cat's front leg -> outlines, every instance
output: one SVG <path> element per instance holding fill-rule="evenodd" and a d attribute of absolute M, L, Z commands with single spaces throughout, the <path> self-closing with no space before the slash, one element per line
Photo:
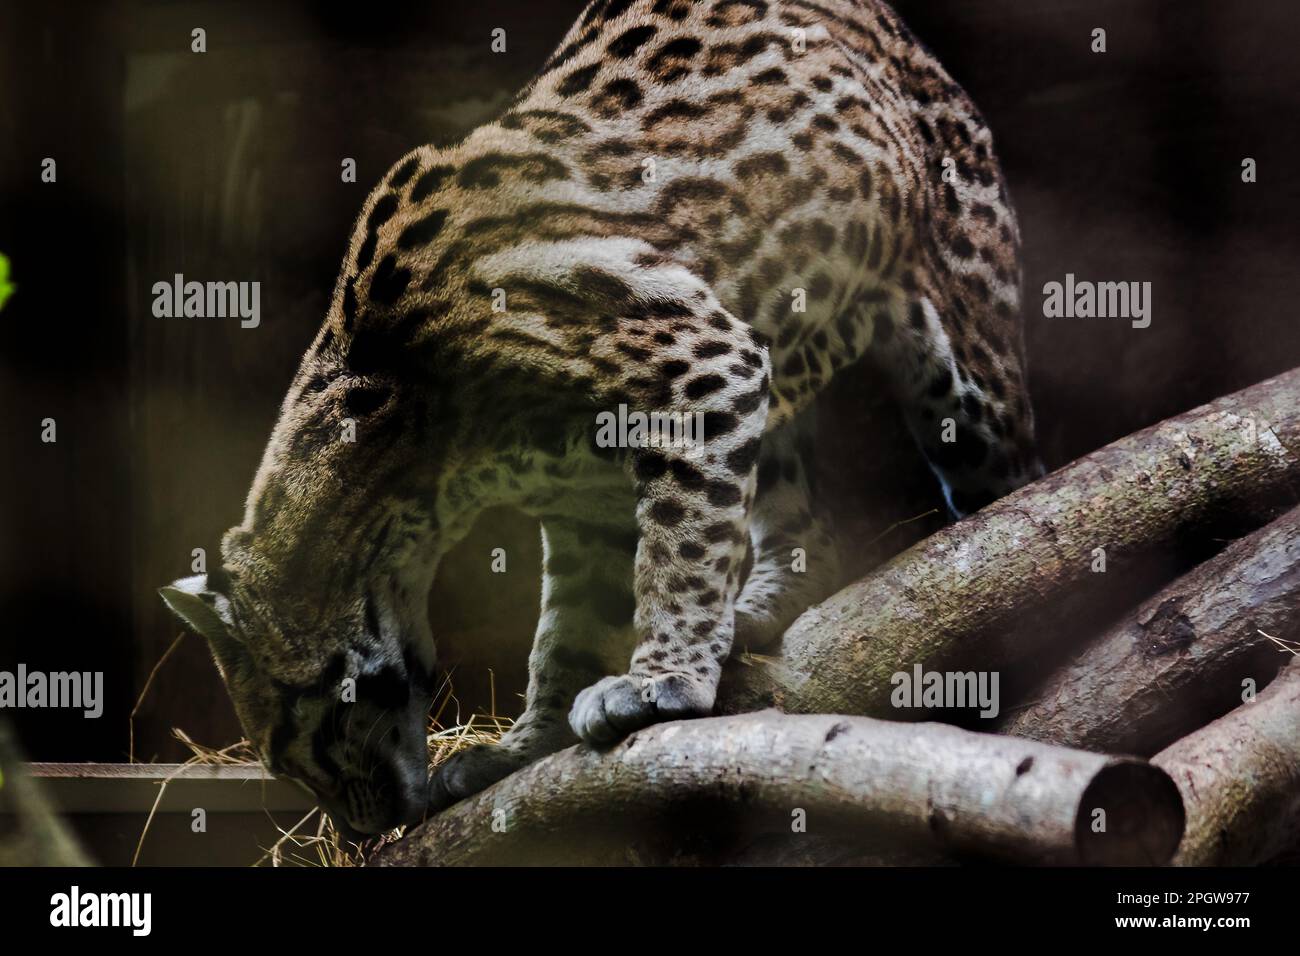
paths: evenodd
<path fill-rule="evenodd" d="M 702 444 L 636 449 L 628 459 L 637 494 L 636 519 L 639 534 L 634 573 L 636 647 L 626 674 L 602 679 L 578 695 L 569 718 L 574 731 L 588 742 L 605 745 L 654 722 L 711 714 L 722 666 L 731 651 L 734 633 L 734 611 L 754 497 L 756 465 L 768 412 L 769 371 L 767 355 L 743 325 L 717 308 L 704 321 L 688 324 L 679 315 L 670 323 L 674 352 L 637 377 L 649 383 L 642 400 L 658 400 L 657 408 L 694 417 L 704 425 Z"/>
<path fill-rule="evenodd" d="M 543 566 L 541 609 L 529 662 L 529 678 L 524 711 L 498 743 L 477 745 L 455 755 L 435 769 L 430 788 L 430 809 L 436 811 L 479 791 L 532 762 L 578 741 L 566 718 L 577 693 L 592 682 L 621 669 L 634 642 L 632 631 L 632 528 L 565 517 L 542 520 Z"/>

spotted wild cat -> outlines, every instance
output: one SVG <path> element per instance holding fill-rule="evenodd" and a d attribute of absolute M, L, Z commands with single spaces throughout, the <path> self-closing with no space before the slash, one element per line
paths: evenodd
<path fill-rule="evenodd" d="M 831 540 L 809 492 L 799 438 L 811 400 L 864 353 L 884 369 L 955 514 L 968 513 L 1038 474 L 1022 355 L 1017 228 L 987 128 L 970 100 L 884 3 L 873 0 L 596 0 L 583 13 L 551 60 L 502 116 L 448 148 L 420 147 L 399 160 L 365 202 L 328 313 L 290 388 L 239 524 L 224 536 L 221 568 L 163 589 L 169 605 L 209 640 L 247 733 L 271 769 L 302 781 L 351 829 L 372 834 L 450 803 L 579 738 L 603 745 L 655 721 L 710 714 L 721 667 L 735 645 L 760 646 L 837 585 Z M 488 505 L 511 505 L 542 520 L 545 577 L 524 713 L 499 745 L 465 751 L 427 778 L 424 731 L 436 658 L 425 601 L 440 560 Z M 620 406 L 702 416 L 704 447 L 608 449 L 593 440 L 597 414 Z M 806 572 L 791 569 L 793 547 L 807 552 Z M 341 700 L 345 678 L 355 679 L 356 702 Z"/>

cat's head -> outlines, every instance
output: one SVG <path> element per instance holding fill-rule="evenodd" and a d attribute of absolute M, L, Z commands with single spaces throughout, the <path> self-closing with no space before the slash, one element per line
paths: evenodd
<path fill-rule="evenodd" d="M 263 592 L 258 583 L 226 569 L 182 578 L 159 590 L 168 607 L 208 642 L 245 733 L 270 771 L 306 786 L 329 811 L 335 823 L 348 835 L 373 834 L 421 819 L 427 802 L 426 720 L 433 694 L 431 641 L 426 649 L 417 635 L 405 634 L 406 598 L 390 579 L 376 578 L 353 594 L 339 596 L 310 610 Z"/>

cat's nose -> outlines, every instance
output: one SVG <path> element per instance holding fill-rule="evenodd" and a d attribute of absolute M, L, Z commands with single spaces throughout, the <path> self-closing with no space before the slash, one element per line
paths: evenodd
<path fill-rule="evenodd" d="M 342 816 L 351 832 L 362 836 L 379 834 L 403 825 L 411 825 L 421 821 L 427 809 L 426 773 L 423 767 L 408 766 L 408 762 L 397 758 L 389 758 L 384 764 L 376 767 L 364 778 L 351 781 L 345 786 L 341 805 L 331 809 L 331 815 L 337 822 Z"/>
<path fill-rule="evenodd" d="M 391 776 L 392 812 L 398 824 L 409 825 L 420 822 L 425 814 L 428 804 L 428 771 L 427 752 L 422 747 L 417 757 L 411 757 L 399 754 L 393 757 L 393 771 Z"/>

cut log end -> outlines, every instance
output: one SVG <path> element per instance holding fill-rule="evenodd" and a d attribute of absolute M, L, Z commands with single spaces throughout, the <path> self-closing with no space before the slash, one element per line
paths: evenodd
<path fill-rule="evenodd" d="M 1084 790 L 1076 816 L 1075 832 L 1080 864 L 1092 866 L 1141 866 L 1164 865 L 1172 859 L 1182 838 L 1185 824 L 1185 812 L 1178 788 L 1163 770 L 1137 759 L 1118 759 L 1100 770 Z"/>

